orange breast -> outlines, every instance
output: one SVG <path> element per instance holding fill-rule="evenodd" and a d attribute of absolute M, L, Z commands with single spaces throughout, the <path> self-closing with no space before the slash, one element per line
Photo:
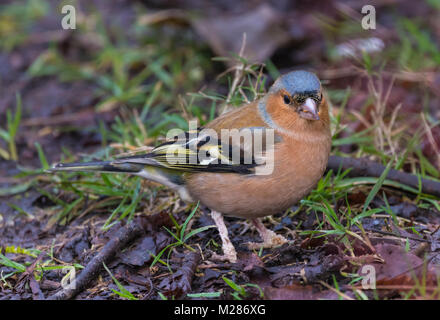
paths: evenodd
<path fill-rule="evenodd" d="M 199 200 L 211 209 L 228 215 L 246 218 L 254 218 L 269 215 L 280 212 L 290 207 L 310 192 L 322 175 L 326 167 L 330 148 L 330 139 L 326 139 L 319 143 L 313 144 L 295 140 L 282 134 L 284 142 L 277 144 L 274 154 L 274 169 L 271 175 L 243 175 L 231 173 L 198 173 L 189 175 L 186 180 L 187 188 L 194 200 Z"/>
<path fill-rule="evenodd" d="M 324 172 L 330 151 L 331 141 L 327 105 L 325 101 L 321 107 L 322 121 L 310 122 L 298 118 L 297 113 L 287 108 L 282 112 L 278 112 L 281 107 L 272 109 L 271 115 L 276 122 L 282 125 L 282 130 L 276 130 L 276 134 L 282 137 L 282 141 L 275 144 L 274 157 L 274 169 L 270 175 L 244 175 L 232 173 L 197 173 L 189 174 L 185 177 L 187 190 L 194 199 L 200 201 L 211 209 L 225 214 L 245 218 L 251 218 L 269 215 L 280 212 L 290 207 L 309 193 L 319 180 Z M 248 105 L 223 115 L 216 119 L 207 126 L 215 130 L 254 127 L 268 127 L 267 123 L 261 118 L 258 109 L 258 100 Z M 268 102 L 273 108 L 277 105 L 274 97 L 269 97 Z"/>

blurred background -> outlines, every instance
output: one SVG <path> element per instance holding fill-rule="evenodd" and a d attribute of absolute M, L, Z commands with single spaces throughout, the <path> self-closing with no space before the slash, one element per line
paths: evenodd
<path fill-rule="evenodd" d="M 388 0 L 368 2 L 376 8 L 376 30 L 364 30 L 361 25 L 363 1 L 327 1 L 320 3 L 305 1 L 199 1 L 195 0 L 167 1 L 65 1 L 31 0 L 8 1 L 2 0 L 0 10 L 0 125 L 3 130 L 0 139 L 1 177 L 14 175 L 16 160 L 22 166 L 39 167 L 37 143 L 44 151 L 49 163 L 60 160 L 62 154 L 90 153 L 110 143 L 125 143 L 135 146 L 152 143 L 155 138 L 173 126 L 185 127 L 186 118 L 199 118 L 202 124 L 215 114 L 228 97 L 235 69 L 241 62 L 237 57 L 243 44 L 243 32 L 247 35 L 241 56 L 245 58 L 247 71 L 259 72 L 259 67 L 251 64 L 263 64 L 267 79 L 263 85 L 267 88 L 279 74 L 295 69 L 306 69 L 316 72 L 321 79 L 335 108 L 333 113 L 342 117 L 342 124 L 347 126 L 338 137 L 362 131 L 374 122 L 372 111 L 383 112 L 387 118 L 398 107 L 397 120 L 405 119 L 405 128 L 399 127 L 411 136 L 421 123 L 420 113 L 424 113 L 438 147 L 440 140 L 440 129 L 434 125 L 439 118 L 440 59 L 439 42 L 440 37 L 439 0 L 428 0 L 420 2 Z M 15 115 L 18 97 L 21 102 L 21 121 L 15 136 L 16 150 L 11 150 L 7 134 L 8 121 L 7 112 Z M 62 30 L 61 25 L 61 9 L 66 3 L 76 7 L 76 30 Z M 377 91 L 382 90 L 382 100 L 387 98 L 385 110 L 378 110 L 372 103 L 373 93 L 367 74 L 380 74 L 380 81 L 374 83 Z M 429 140 L 422 137 L 417 147 L 433 166 L 439 166 L 435 148 Z M 341 151 L 352 152 L 359 146 L 344 144 Z M 236 106 L 242 102 L 240 94 L 235 100 L 229 97 L 229 102 Z M 130 123 L 140 123 L 144 124 L 141 134 Z"/>
<path fill-rule="evenodd" d="M 321 79 L 331 105 L 333 141 L 332 154 L 369 159 L 385 164 L 392 162 L 394 168 L 432 179 L 440 179 L 440 0 L 315 1 L 287 0 L 283 1 L 121 0 L 108 1 L 92 0 L 63 1 L 53 0 L 0 0 L 0 218 L 4 226 L 11 215 L 32 218 L 44 208 L 44 224 L 34 224 L 35 228 L 68 222 L 91 212 L 118 212 L 121 219 L 140 210 L 150 211 L 173 210 L 177 200 L 156 187 L 146 200 L 142 200 L 139 180 L 116 176 L 81 174 L 53 176 L 43 173 L 54 162 L 110 158 L 116 154 L 146 150 L 160 142 L 169 129 L 176 127 L 186 129 L 188 120 L 197 119 L 202 126 L 226 108 L 232 108 L 261 96 L 280 74 L 293 70 L 303 69 L 315 72 Z M 362 206 L 365 199 L 365 189 L 346 184 L 336 194 L 342 198 L 348 194 L 355 205 Z M 64 30 L 61 26 L 63 5 L 72 5 L 76 10 L 76 30 Z M 375 8 L 376 28 L 367 30 L 362 27 L 362 7 L 367 4 Z M 436 199 L 418 195 L 415 206 L 439 211 L 440 205 Z M 12 243 L 15 236 L 11 230 L 8 240 Z M 331 200 L 334 190 L 325 195 Z M 124 199 L 126 205 L 117 206 Z M 70 183 L 73 177 L 79 181 Z"/>

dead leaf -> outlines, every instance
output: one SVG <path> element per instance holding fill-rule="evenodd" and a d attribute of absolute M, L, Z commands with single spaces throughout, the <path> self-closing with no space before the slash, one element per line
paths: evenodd
<path fill-rule="evenodd" d="M 145 237 L 132 248 L 125 251 L 120 254 L 121 261 L 125 263 L 134 266 L 142 266 L 146 263 L 151 259 L 151 254 L 157 255 L 156 249 L 156 245 L 154 241 L 153 237 Z"/>
<path fill-rule="evenodd" d="M 376 285 L 407 285 L 414 286 L 417 282 L 421 283 L 423 277 L 426 277 L 426 284 L 432 286 L 437 285 L 437 277 L 434 268 L 429 263 L 425 262 L 414 254 L 405 252 L 404 248 L 398 245 L 386 244 L 380 244 L 376 246 L 377 253 L 383 258 L 384 263 L 372 263 L 376 271 Z"/>
<path fill-rule="evenodd" d="M 316 287 L 308 285 L 304 286 L 295 284 L 280 288 L 270 287 L 266 287 L 263 289 L 264 293 L 264 298 L 268 300 L 307 300 L 330 299 L 337 299 L 339 295 L 329 290 L 320 291 Z"/>
<path fill-rule="evenodd" d="M 247 59 L 253 62 L 263 62 L 270 57 L 275 50 L 287 42 L 291 37 L 286 29 L 283 25 L 283 14 L 276 11 L 269 5 L 263 4 L 250 11 L 244 13 L 232 15 L 222 14 L 211 16 L 193 21 L 193 25 L 197 32 L 206 40 L 217 55 L 223 57 L 228 56 L 232 53 L 238 53 L 242 45 L 243 34 L 246 33 L 246 44 L 243 55 Z"/>

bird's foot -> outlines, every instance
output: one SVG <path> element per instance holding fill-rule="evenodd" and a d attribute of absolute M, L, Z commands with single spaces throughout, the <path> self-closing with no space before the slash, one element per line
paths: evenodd
<path fill-rule="evenodd" d="M 252 250 L 264 248 L 271 248 L 280 246 L 289 241 L 281 235 L 276 234 L 275 232 L 266 228 L 261 221 L 257 219 L 253 219 L 252 222 L 256 228 L 264 242 L 258 243 L 247 243 L 246 246 L 249 250 Z"/>
<path fill-rule="evenodd" d="M 212 260 L 227 261 L 233 263 L 237 262 L 237 254 L 234 246 L 230 240 L 228 236 L 228 232 L 221 213 L 215 211 L 211 211 L 211 216 L 214 221 L 215 222 L 219 232 L 222 241 L 222 245 L 223 255 L 219 255 L 214 253 L 211 258 Z"/>

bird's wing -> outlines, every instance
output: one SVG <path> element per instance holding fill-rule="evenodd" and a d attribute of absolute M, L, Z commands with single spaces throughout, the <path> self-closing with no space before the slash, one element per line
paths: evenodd
<path fill-rule="evenodd" d="M 270 151 L 274 149 L 276 143 L 280 142 L 282 138 L 274 133 L 261 118 L 257 109 L 257 102 L 252 102 L 246 106 L 231 111 L 210 122 L 206 127 L 208 131 L 201 129 L 185 133 L 183 137 L 177 137 L 158 146 L 149 153 L 100 162 L 56 164 L 50 171 L 98 171 L 140 173 L 147 165 L 152 171 L 155 167 L 157 172 L 166 172 L 174 175 L 186 172 L 225 172 L 247 174 L 252 174 L 270 159 Z M 244 137 L 234 141 L 233 137 L 223 138 L 224 129 Z"/>
<path fill-rule="evenodd" d="M 239 137 L 227 136 L 225 140 L 220 138 L 216 131 L 212 130 L 200 128 L 192 132 L 186 132 L 179 136 L 158 146 L 147 154 L 121 158 L 112 161 L 113 165 L 127 164 L 155 166 L 185 172 L 223 172 L 247 174 L 254 173 L 254 168 L 263 163 L 266 152 L 274 147 L 272 146 L 279 141 L 279 136 L 272 139 L 267 139 L 267 128 L 262 127 L 238 128 L 234 133 Z"/>
<path fill-rule="evenodd" d="M 211 128 L 219 132 L 223 129 L 245 128 L 254 127 L 268 127 L 267 125 L 261 117 L 258 110 L 258 100 L 242 107 L 234 109 L 228 112 L 221 115 L 207 124 L 206 127 Z"/>

